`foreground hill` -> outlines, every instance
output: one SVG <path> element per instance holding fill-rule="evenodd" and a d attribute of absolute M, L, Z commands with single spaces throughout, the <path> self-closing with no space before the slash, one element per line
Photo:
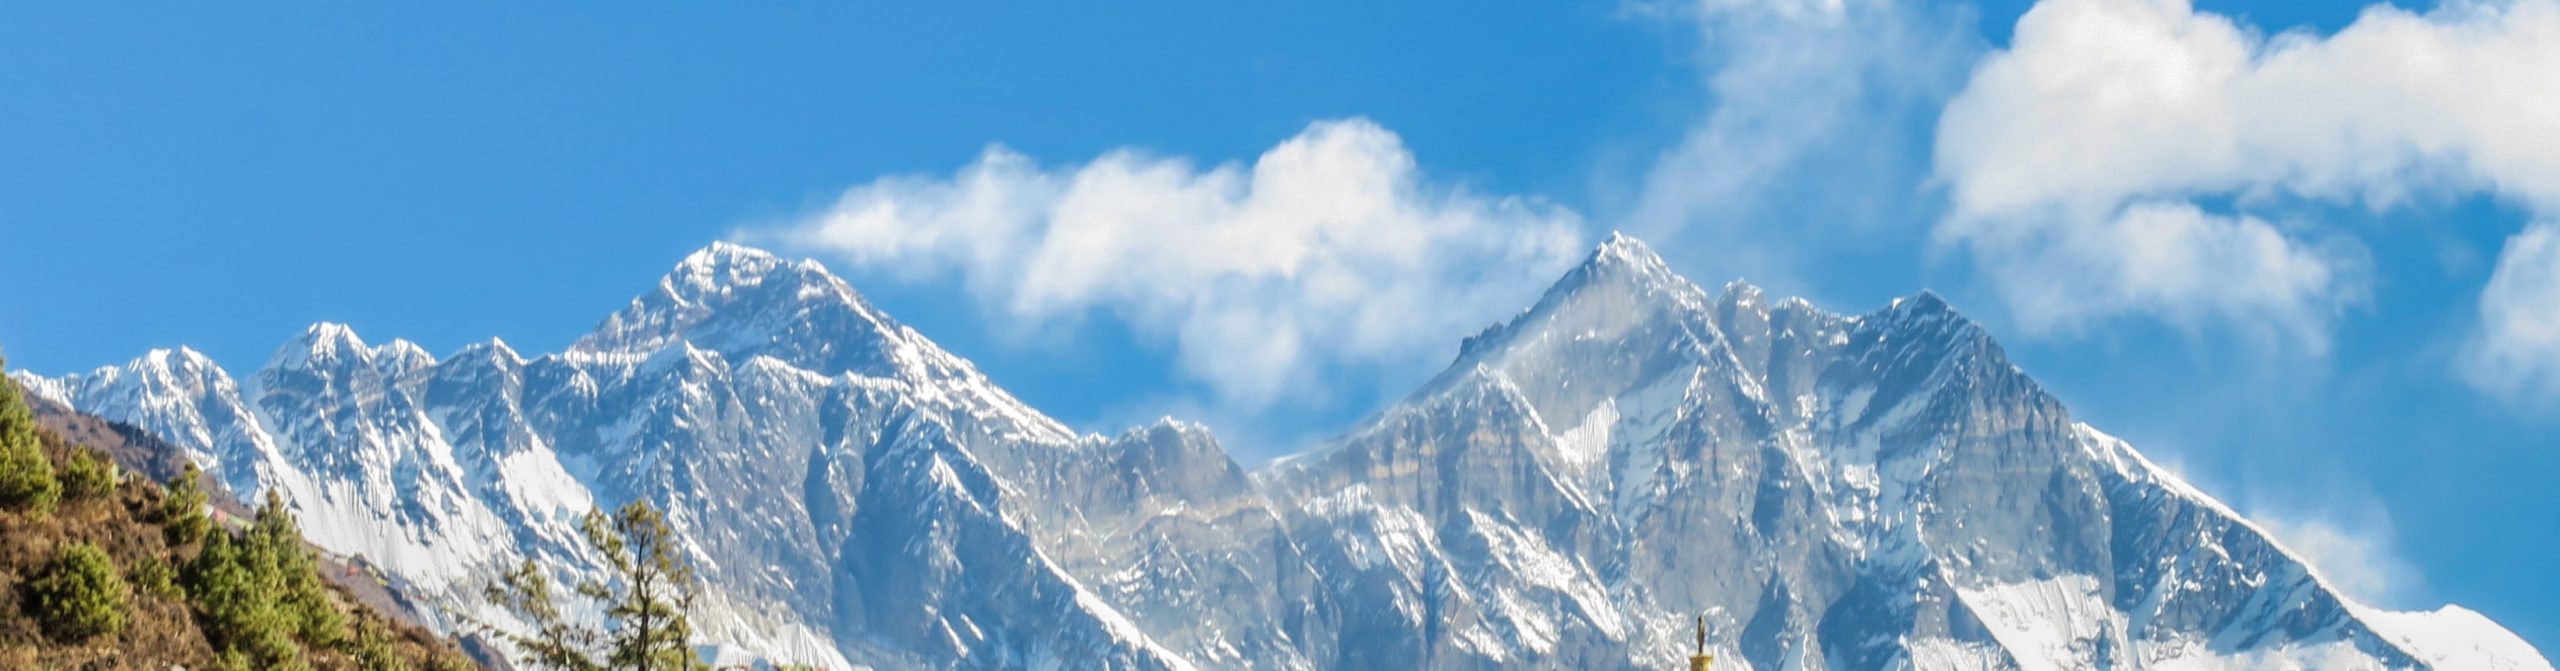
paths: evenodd
<path fill-rule="evenodd" d="M 15 385 L 0 382 L 0 596 L 0 669 L 71 669 L 274 668 L 443 670 L 478 668 L 430 632 L 361 606 L 355 594 L 329 585 L 297 536 L 261 545 L 256 532 L 236 535 L 223 521 L 245 526 L 240 516 L 211 511 L 202 492 L 178 504 L 150 476 L 194 477 L 148 436 L 132 429 L 50 408 L 40 417 L 23 402 Z M 301 561 L 271 555 L 259 565 L 207 561 L 210 533 L 225 536 L 219 543 L 253 553 L 261 546 L 304 553 Z M 289 610 L 273 597 L 300 587 L 315 599 L 298 605 L 328 611 L 324 616 Z M 259 628 L 287 619 L 312 623 L 303 635 Z M 263 642 L 265 658 L 240 652 Z M 263 593 L 252 596 L 224 591 L 235 587 Z M 289 520 L 270 527 L 290 531 Z M 213 576 L 226 570 L 233 581 Z"/>
<path fill-rule="evenodd" d="M 577 514 L 637 499 L 658 503 L 687 537 L 709 587 L 695 621 L 730 657 L 882 668 L 1675 668 L 1695 614 L 1708 614 L 1722 669 L 2410 668 L 2551 669 L 2530 645 L 2469 610 L 2387 614 L 2353 602 L 2254 525 L 2096 429 L 2079 423 L 1950 305 L 1926 292 L 1863 315 L 1838 315 L 1736 283 L 1713 295 L 1673 274 L 1639 242 L 1614 237 L 1518 317 L 1469 340 L 1446 373 L 1336 440 L 1255 471 L 1233 461 L 1205 429 L 1168 420 L 1115 435 L 1079 434 L 1014 399 L 967 363 L 883 314 L 822 267 L 723 243 L 700 251 L 566 352 L 527 357 L 494 340 L 439 359 L 403 340 L 369 345 L 344 325 L 317 324 L 243 381 L 193 350 L 165 350 L 81 376 L 18 379 L 40 395 L 163 435 L 235 490 L 287 500 L 327 550 L 376 563 L 445 608 L 473 612 L 479 575 L 513 556 L 537 556 L 571 576 L 595 570 L 574 535 Z"/>

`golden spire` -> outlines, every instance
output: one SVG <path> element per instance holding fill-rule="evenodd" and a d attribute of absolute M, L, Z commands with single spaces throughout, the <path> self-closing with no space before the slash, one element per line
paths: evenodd
<path fill-rule="evenodd" d="M 1689 659 L 1689 671 L 1708 671 L 1713 659 L 1711 655 L 1706 654 L 1705 648 L 1706 636 L 1706 623 L 1702 613 L 1697 619 L 1696 632 L 1696 647 L 1695 652 Z"/>

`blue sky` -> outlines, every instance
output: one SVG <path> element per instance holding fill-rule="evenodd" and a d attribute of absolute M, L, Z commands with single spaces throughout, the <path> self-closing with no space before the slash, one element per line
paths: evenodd
<path fill-rule="evenodd" d="M 1052 414 L 1096 431 L 1166 413 L 1206 419 L 1250 460 L 1342 428 L 1444 363 L 1458 339 L 1516 309 L 1607 229 L 1635 231 L 1704 285 L 1738 276 L 1851 313 L 1929 286 L 1981 320 L 2084 419 L 2127 438 L 2310 551 L 2366 598 L 2399 608 L 2464 603 L 2548 647 L 2560 639 L 2560 487 L 2560 427 L 2552 398 L 2560 345 L 2532 327 L 2560 307 L 2530 233 L 2552 218 L 2560 137 L 2532 98 L 2554 45 L 2526 30 L 2553 17 L 2550 0 L 2373 9 L 2358 3 L 2063 1 L 1976 4 L 1717 0 L 1696 5 L 1599 2 L 1205 5 L 628 8 L 606 17 L 551 10 L 305 6 L 268 16 L 215 7 L 0 8 L 0 317 L 10 364 L 59 375 L 186 343 L 244 370 L 312 320 L 347 321 L 372 340 L 405 337 L 440 352 L 496 335 L 528 351 L 555 351 L 643 289 L 684 253 L 717 239 L 745 239 L 823 258 L 876 301 Z M 2212 29 L 2145 46 L 2187 56 L 2044 78 L 2085 51 L 2035 45 L 2165 26 L 2230 26 L 2242 74 L 2109 107 L 2088 91 L 2219 54 Z M 1293 249 L 1364 301 L 1273 278 L 1255 257 L 1201 263 L 1148 241 Z M 1033 243 L 1042 231 L 1129 221 L 1135 243 L 1059 254 Z M 2449 70 L 2398 79 L 2360 59 L 2436 47 Z M 1331 224 L 1262 237 L 1181 237 L 1192 223 L 1233 234 L 1309 211 Z M 1221 348 L 1238 327 L 1292 335 L 1286 352 Z M 969 198 L 1003 193 L 995 225 L 967 229 Z M 1092 277 L 1100 260 L 1138 281 Z"/>

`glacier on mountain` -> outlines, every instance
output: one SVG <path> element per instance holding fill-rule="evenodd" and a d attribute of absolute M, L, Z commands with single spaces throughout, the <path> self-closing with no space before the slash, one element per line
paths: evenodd
<path fill-rule="evenodd" d="M 127 364 L 59 378 L 14 374 L 32 393 L 163 435 L 236 492 L 282 494 L 323 549 L 374 563 L 437 606 L 435 627 L 492 615 L 477 600 L 479 580 L 501 561 L 533 556 L 571 575 L 596 570 L 574 527 L 584 511 L 642 498 L 667 509 L 706 581 L 696 621 L 721 655 L 848 668 L 1678 668 L 1694 615 L 1707 614 L 1723 669 L 2439 668 L 2551 669 L 2533 647 L 2471 610 L 2392 613 L 2357 604 L 2248 520 L 2069 413 L 1942 298 L 1924 292 L 1863 315 L 1837 315 L 1736 282 L 1712 294 L 1675 275 L 1642 243 L 1614 235 L 1523 313 L 1464 342 L 1453 364 L 1418 390 L 1324 444 L 1250 471 L 1226 454 L 1205 428 L 1168 419 L 1113 435 L 1080 434 L 1016 400 L 968 363 L 886 316 L 824 267 L 722 242 L 700 251 L 564 352 L 527 357 L 492 339 L 439 359 L 405 340 L 369 345 L 343 324 L 316 324 L 242 382 L 192 349 L 156 350 Z"/>

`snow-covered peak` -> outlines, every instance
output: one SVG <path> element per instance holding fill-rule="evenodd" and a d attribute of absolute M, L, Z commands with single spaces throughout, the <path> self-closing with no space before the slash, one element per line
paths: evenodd
<path fill-rule="evenodd" d="M 1950 348 L 1976 345 L 1998 348 L 1988 332 L 1964 315 L 1936 292 L 1924 289 L 1912 295 L 1894 299 L 1886 307 L 1858 318 L 1873 326 L 1888 330 L 1896 337 L 1907 339 L 1918 338 L 1938 342 Z"/>
<path fill-rule="evenodd" d="M 172 348 L 156 348 L 122 365 L 100 367 L 84 375 L 68 375 L 57 378 L 44 378 L 21 371 L 11 373 L 32 391 L 49 399 L 66 403 L 86 387 L 110 387 L 128 384 L 134 385 L 138 393 L 149 393 L 142 390 L 163 390 L 175 388 L 198 388 L 229 380 L 226 372 L 206 355 L 187 347 Z"/>
<path fill-rule="evenodd" d="M 1951 304 L 1933 290 L 1923 289 L 1911 295 L 1895 298 L 1888 304 L 1886 311 L 1890 312 L 1915 315 L 1950 315 L 1958 319 L 1962 318 Z"/>
<path fill-rule="evenodd" d="M 501 339 L 493 337 L 487 340 L 468 345 L 454 355 L 453 360 L 457 362 L 471 361 L 478 362 L 504 369 L 521 368 L 525 363 L 525 359 L 515 350 Z"/>
<path fill-rule="evenodd" d="M 156 348 L 121 366 L 104 366 L 96 369 L 85 376 L 87 380 L 113 380 L 127 378 L 168 386 L 169 382 L 179 380 L 200 380 L 223 374 L 222 369 L 207 356 L 189 347 Z M 72 375 L 53 380 L 50 387 L 61 387 L 78 383 L 84 376 Z M 67 388 L 59 393 L 69 393 Z"/>
<path fill-rule="evenodd" d="M 1718 299 L 1720 305 L 1757 306 L 1764 300 L 1764 290 L 1742 278 L 1737 278 L 1726 283 L 1723 287 Z"/>
<path fill-rule="evenodd" d="M 400 377 L 432 368 L 438 361 L 422 347 L 413 342 L 403 339 L 394 339 L 375 348 L 371 353 L 375 367 L 389 377 Z"/>
<path fill-rule="evenodd" d="M 267 364 L 268 369 L 300 369 L 335 366 L 348 361 L 364 362 L 370 359 L 371 349 L 347 324 L 325 321 L 312 324 L 295 338 L 278 348 Z"/>
<path fill-rule="evenodd" d="M 18 385 L 26 394 L 60 404 L 68 404 L 70 399 L 69 376 L 62 378 L 48 378 L 23 370 L 10 370 L 5 373 L 7 378 Z"/>
<path fill-rule="evenodd" d="M 347 324 L 323 321 L 307 327 L 304 332 L 278 349 L 266 365 L 266 371 L 339 371 L 354 367 L 368 368 L 388 379 L 398 379 L 433 368 L 437 363 L 436 358 L 414 342 L 396 338 L 379 345 L 369 345 Z M 191 351 L 166 354 L 175 370 L 201 370 L 215 367 Z M 153 356 L 165 356 L 156 351 Z"/>
<path fill-rule="evenodd" d="M 685 258 L 650 291 L 610 317 L 571 347 L 571 353 L 646 356 L 684 340 L 739 361 L 758 356 L 773 356 L 795 366 L 826 374 L 850 371 L 877 376 L 892 376 L 896 350 L 904 342 L 901 328 L 862 299 L 851 286 L 813 261 L 787 262 L 767 252 L 728 243 L 716 243 Z"/>
<path fill-rule="evenodd" d="M 1612 231 L 1594 250 L 1584 265 L 1615 265 L 1643 269 L 1667 269 L 1667 264 L 1649 245 L 1620 231 Z"/>
<path fill-rule="evenodd" d="M 768 251 L 727 242 L 715 242 L 686 256 L 666 278 L 662 286 L 685 289 L 708 290 L 757 282 L 784 261 Z"/>
<path fill-rule="evenodd" d="M 1537 339 L 1621 332 L 1654 314 L 1700 314 L 1708 299 L 1702 290 L 1670 270 L 1657 253 L 1640 241 L 1615 231 L 1580 264 L 1566 273 L 1546 290 L 1538 302 L 1509 321 L 1491 327 L 1463 342 L 1456 368 L 1469 367 L 1484 354 Z"/>
<path fill-rule="evenodd" d="M 1648 288 L 1670 289 L 1670 285 L 1688 285 L 1687 281 L 1673 273 L 1666 262 L 1648 245 L 1623 233 L 1613 231 L 1578 267 L 1557 284 L 1562 287 L 1598 280 L 1610 280 L 1633 283 Z"/>

